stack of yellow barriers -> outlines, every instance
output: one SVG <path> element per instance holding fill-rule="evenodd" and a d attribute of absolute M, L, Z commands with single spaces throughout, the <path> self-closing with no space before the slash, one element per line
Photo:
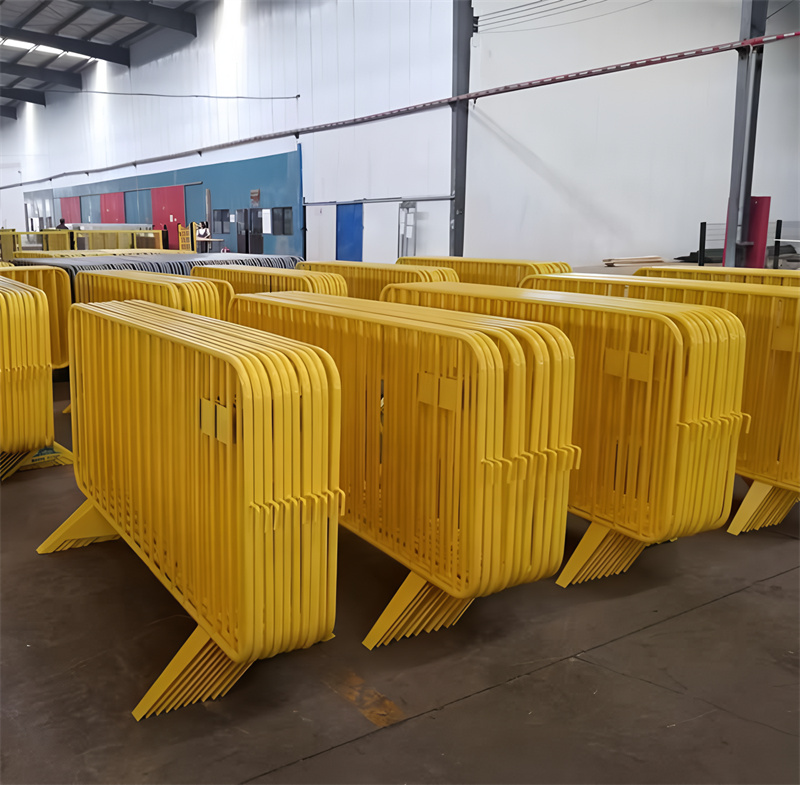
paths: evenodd
<path fill-rule="evenodd" d="M 214 318 L 221 318 L 220 295 L 217 285 L 212 282 L 186 276 L 127 270 L 99 270 L 94 272 L 84 271 L 77 274 L 75 282 L 75 298 L 77 303 L 91 303 L 118 300 L 144 300 L 187 312 Z"/>
<path fill-rule="evenodd" d="M 378 300 L 384 287 L 390 284 L 414 281 L 459 281 L 458 276 L 453 269 L 445 267 L 403 266 L 388 264 L 341 261 L 325 262 L 304 262 L 298 262 L 296 269 L 339 274 L 345 279 L 349 296 L 364 299 Z"/>
<path fill-rule="evenodd" d="M 329 356 L 317 347 L 149 303 L 110 303 L 74 306 L 69 319 L 73 338 L 72 393 L 78 404 L 73 419 L 77 483 L 88 500 L 38 549 L 41 554 L 122 536 L 199 625 L 133 712 L 136 719 L 225 694 L 253 661 L 330 639 L 334 626 L 338 512 L 341 502 L 338 480 L 341 389 L 337 369 Z"/>
<path fill-rule="evenodd" d="M 258 267 L 245 267 L 241 265 L 208 265 L 194 267 L 191 272 L 192 276 L 208 279 L 216 279 L 228 282 L 236 294 L 249 293 L 295 291 L 302 291 L 343 296 L 348 296 L 346 280 L 339 274 L 306 270 Z"/>
<path fill-rule="evenodd" d="M 461 282 L 494 285 L 517 286 L 524 277 L 534 274 L 554 274 L 571 272 L 572 268 L 568 263 L 560 262 L 454 257 L 402 257 L 397 260 L 398 265 L 417 265 L 453 268 Z"/>
<path fill-rule="evenodd" d="M 563 332 L 549 325 L 295 292 L 236 296 L 230 308 L 230 320 L 320 345 L 332 354 L 342 376 L 342 483 L 347 502 L 343 524 L 406 566 L 412 572 L 363 642 L 368 648 L 456 623 L 474 598 L 550 576 L 559 568 L 563 554 L 569 474 L 579 454 L 571 442 L 574 374 L 573 351 Z"/>
<path fill-rule="evenodd" d="M 749 432 L 741 436 L 737 461 L 737 473 L 754 481 L 728 530 L 734 534 L 780 523 L 800 497 L 800 289 L 792 286 L 768 286 L 733 282 L 632 276 L 576 275 L 533 276 L 524 280 L 522 286 L 529 288 L 696 304 L 723 308 L 735 314 L 743 322 L 747 339 L 742 407 L 753 418 Z"/>
<path fill-rule="evenodd" d="M 0 268 L 0 275 L 19 281 L 42 290 L 47 298 L 49 315 L 52 364 L 54 368 L 63 368 L 69 364 L 69 353 L 67 323 L 68 312 L 72 302 L 72 296 L 69 275 L 63 270 L 54 266 L 37 265 L 35 266 L 13 266 Z"/>
<path fill-rule="evenodd" d="M 637 270 L 634 274 L 638 276 L 674 278 L 759 284 L 800 287 L 800 270 L 755 268 L 720 267 L 687 265 L 661 265 L 657 267 L 643 267 Z"/>
<path fill-rule="evenodd" d="M 21 469 L 72 463 L 72 454 L 54 441 L 51 350 L 48 308 L 46 294 L 39 289 L 0 275 L 0 480 L 6 479 Z"/>
<path fill-rule="evenodd" d="M 740 321 L 730 312 L 711 308 L 467 284 L 410 284 L 386 287 L 384 300 L 525 319 L 552 324 L 562 329 L 575 347 L 576 381 L 574 440 L 582 451 L 582 462 L 570 485 L 570 511 L 591 521 L 590 527 L 557 581 L 563 586 L 626 571 L 646 545 L 717 528 L 727 520 L 731 504 L 737 444 L 742 423 L 741 399 L 744 357 L 744 332 Z"/>

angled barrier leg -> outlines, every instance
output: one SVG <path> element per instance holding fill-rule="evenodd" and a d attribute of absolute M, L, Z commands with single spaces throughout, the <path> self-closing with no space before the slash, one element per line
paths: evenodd
<path fill-rule="evenodd" d="M 557 585 L 565 587 L 571 584 L 618 574 L 627 571 L 632 564 L 645 548 L 646 544 L 617 532 L 614 532 L 598 523 L 592 522 L 557 580 Z"/>
<path fill-rule="evenodd" d="M 120 537 L 92 501 L 87 500 L 49 537 L 37 548 L 37 553 L 42 554 L 86 546 L 96 542 L 118 539 Z"/>
<path fill-rule="evenodd" d="M 73 464 L 73 453 L 59 444 L 54 442 L 52 446 L 20 453 L 0 453 L 0 481 L 5 480 L 18 471 L 64 465 Z"/>
<path fill-rule="evenodd" d="M 451 626 L 457 621 L 472 602 L 472 598 L 462 599 L 453 597 L 415 573 L 411 572 L 374 625 L 362 643 L 366 647 L 371 650 L 379 645 L 386 645 L 392 641 L 418 634 L 424 631 L 428 632 Z"/>
<path fill-rule="evenodd" d="M 250 666 L 251 662 L 238 663 L 230 659 L 202 628 L 198 626 L 186 642 L 176 654 L 132 712 L 134 718 L 138 721 L 146 717 L 224 695 Z"/>
<path fill-rule="evenodd" d="M 67 415 L 67 414 L 71 414 L 72 408 L 72 404 L 70 403 L 63 409 L 61 413 Z"/>
<path fill-rule="evenodd" d="M 800 499 L 800 495 L 795 491 L 778 487 L 759 481 L 754 481 L 746 495 L 740 507 L 727 530 L 729 534 L 738 535 L 744 532 L 757 530 L 781 523 L 791 509 Z"/>

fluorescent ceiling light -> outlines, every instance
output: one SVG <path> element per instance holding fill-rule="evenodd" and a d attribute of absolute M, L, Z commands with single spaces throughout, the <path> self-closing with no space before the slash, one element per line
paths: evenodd
<path fill-rule="evenodd" d="M 59 55 L 63 53 L 63 50 L 43 45 L 38 45 L 35 50 L 37 51 L 45 53 L 55 54 Z"/>
<path fill-rule="evenodd" d="M 24 49 L 29 50 L 33 48 L 32 44 L 12 39 L 6 39 L 3 43 L 4 46 L 9 46 L 15 48 L 20 48 Z"/>

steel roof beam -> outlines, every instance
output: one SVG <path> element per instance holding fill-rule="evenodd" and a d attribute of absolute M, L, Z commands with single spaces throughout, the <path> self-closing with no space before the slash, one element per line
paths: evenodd
<path fill-rule="evenodd" d="M 23 65 L 16 63 L 1 63 L 0 70 L 4 73 L 24 78 L 39 80 L 37 81 L 62 85 L 78 89 L 82 89 L 82 77 L 79 73 L 75 73 L 42 67 L 35 67 Z"/>
<path fill-rule="evenodd" d="M 6 87 L 0 87 L 0 98 L 5 98 L 46 106 L 45 94 L 40 91 Z"/>
<path fill-rule="evenodd" d="M 174 8 L 169 8 L 135 0 L 70 0 L 74 3 L 110 13 L 127 17 L 158 26 L 173 29 L 197 37 L 196 18 L 194 14 Z"/>
<path fill-rule="evenodd" d="M 37 45 L 43 45 L 88 56 L 98 59 L 116 63 L 126 66 L 130 65 L 130 51 L 122 47 L 98 43 L 56 35 L 36 32 L 19 28 L 0 25 L 0 37 L 14 39 Z"/>
<path fill-rule="evenodd" d="M 23 27 L 42 11 L 46 9 L 50 4 L 52 0 L 45 0 L 31 10 L 15 23 L 17 27 Z"/>
<path fill-rule="evenodd" d="M 6 105 L 0 105 L 0 117 L 3 117 L 16 120 L 17 118 L 16 108 L 12 106 Z"/>

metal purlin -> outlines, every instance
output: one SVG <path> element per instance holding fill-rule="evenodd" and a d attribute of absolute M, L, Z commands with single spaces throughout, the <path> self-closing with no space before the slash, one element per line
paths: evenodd
<path fill-rule="evenodd" d="M 131 161 L 94 169 L 66 172 L 0 187 L 0 189 L 30 185 L 55 178 L 79 174 L 93 174 L 126 167 L 158 162 L 274 139 L 320 132 L 363 124 L 398 116 L 422 112 L 470 100 L 475 101 L 481 98 L 603 75 L 705 56 L 722 52 L 762 46 L 784 40 L 800 37 L 800 30 L 747 39 L 646 58 L 501 86 L 412 105 L 392 110 L 345 120 L 291 129 L 185 151 Z"/>

